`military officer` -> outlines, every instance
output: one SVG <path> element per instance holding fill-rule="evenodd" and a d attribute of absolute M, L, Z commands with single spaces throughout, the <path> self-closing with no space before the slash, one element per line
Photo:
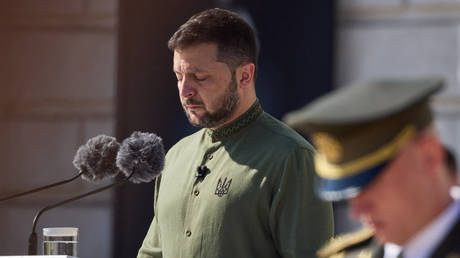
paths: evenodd
<path fill-rule="evenodd" d="M 413 258 L 436 257 L 460 257 L 460 201 L 450 195 L 451 180 L 445 160 L 445 152 L 432 124 L 432 115 L 429 104 L 430 97 L 442 88 L 442 80 L 429 78 L 372 81 L 341 88 L 286 116 L 285 121 L 294 128 L 308 134 L 318 149 L 314 157 L 318 180 L 316 184 L 316 192 L 323 200 L 334 201 L 347 200 L 352 217 L 361 221 L 366 226 L 360 231 L 339 237 L 317 252 L 320 257 L 404 257 Z"/>

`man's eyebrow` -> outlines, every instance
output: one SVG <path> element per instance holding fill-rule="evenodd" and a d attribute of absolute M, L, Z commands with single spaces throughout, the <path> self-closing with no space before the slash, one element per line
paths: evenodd
<path fill-rule="evenodd" d="M 194 68 L 189 68 L 185 73 L 191 74 L 198 73 L 203 73 L 208 71 L 202 70 L 204 69 Z M 174 73 L 183 73 L 175 68 L 173 68 Z"/>

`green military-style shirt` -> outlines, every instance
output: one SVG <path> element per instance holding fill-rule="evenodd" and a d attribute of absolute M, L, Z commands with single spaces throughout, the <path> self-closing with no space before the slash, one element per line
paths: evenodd
<path fill-rule="evenodd" d="M 313 163 L 312 158 L 313 148 L 302 137 L 279 121 L 264 112 L 257 101 L 247 112 L 227 125 L 214 131 L 210 129 L 202 129 L 180 141 L 167 152 L 164 171 L 156 183 L 154 208 L 155 216 L 138 254 L 138 258 L 156 257 L 177 258 L 203 257 L 210 258 L 231 258 L 315 257 L 315 251 L 333 235 L 333 221 L 331 205 L 317 199 L 313 192 Z M 198 166 L 205 166 L 209 170 L 201 177 L 196 176 Z"/>

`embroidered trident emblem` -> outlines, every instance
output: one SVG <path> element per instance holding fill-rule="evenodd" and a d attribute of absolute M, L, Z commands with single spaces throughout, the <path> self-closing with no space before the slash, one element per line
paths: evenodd
<path fill-rule="evenodd" d="M 219 178 L 216 189 L 215 194 L 216 195 L 220 197 L 221 197 L 226 194 L 228 194 L 231 182 L 232 182 L 232 179 L 231 179 L 227 181 L 227 177 L 223 180 L 223 182 L 221 178 Z"/>

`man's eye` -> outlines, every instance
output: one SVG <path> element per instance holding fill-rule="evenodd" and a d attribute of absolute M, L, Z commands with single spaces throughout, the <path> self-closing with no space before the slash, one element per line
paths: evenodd
<path fill-rule="evenodd" d="M 204 81 L 209 77 L 205 76 L 195 76 L 195 79 L 198 81 Z"/>

